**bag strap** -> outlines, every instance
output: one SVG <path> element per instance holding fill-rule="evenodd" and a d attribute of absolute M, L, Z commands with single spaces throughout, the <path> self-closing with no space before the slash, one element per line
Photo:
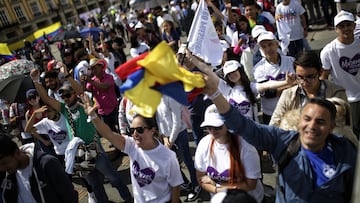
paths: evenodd
<path fill-rule="evenodd" d="M 287 148 L 282 151 L 284 152 L 282 152 L 278 162 L 278 172 L 281 173 L 286 166 L 287 166 L 290 161 L 299 150 L 300 148 L 300 141 L 299 134 L 298 136 L 294 136 L 290 142 Z"/>
<path fill-rule="evenodd" d="M 75 137 L 75 134 L 74 121 L 70 111 L 67 107 L 66 109 L 68 117 L 69 125 L 70 123 L 70 128 L 72 135 L 72 137 Z"/>
<path fill-rule="evenodd" d="M 75 132 L 74 121 L 70 111 L 68 108 L 66 108 L 68 116 L 68 119 L 70 126 L 73 138 L 74 137 L 76 136 Z M 93 140 L 96 144 L 98 139 L 99 138 L 98 133 L 95 133 Z"/>

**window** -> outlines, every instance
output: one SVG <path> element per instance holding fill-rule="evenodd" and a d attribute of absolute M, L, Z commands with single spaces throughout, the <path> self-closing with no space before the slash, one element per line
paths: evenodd
<path fill-rule="evenodd" d="M 60 0 L 60 4 L 63 6 L 67 6 L 67 0 Z"/>
<path fill-rule="evenodd" d="M 54 7 L 52 0 L 45 0 L 47 6 L 50 11 L 53 11 Z"/>
<path fill-rule="evenodd" d="M 26 17 L 24 15 L 22 10 L 20 6 L 15 6 L 14 9 L 16 14 L 19 21 L 19 22 L 23 22 L 26 21 Z"/>
<path fill-rule="evenodd" d="M 11 25 L 10 24 L 10 23 L 6 14 L 6 11 L 4 10 L 0 10 L 0 21 L 3 26 Z"/>
<path fill-rule="evenodd" d="M 36 17 L 41 15 L 41 13 L 39 9 L 38 4 L 35 2 L 31 2 L 30 5 L 30 7 L 34 16 Z"/>

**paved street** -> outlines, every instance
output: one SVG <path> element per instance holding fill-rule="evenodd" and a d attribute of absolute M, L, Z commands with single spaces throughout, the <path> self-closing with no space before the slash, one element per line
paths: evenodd
<path fill-rule="evenodd" d="M 325 25 L 321 25 L 323 26 L 318 26 L 312 27 L 313 31 L 309 33 L 307 38 L 312 49 L 318 50 L 322 49 L 325 45 L 336 37 L 336 34 L 334 30 L 330 30 L 324 29 Z M 123 157 L 123 159 L 115 158 L 113 162 L 114 166 L 117 170 L 123 179 L 128 185 L 128 186 L 131 191 L 131 184 L 129 170 L 129 162 L 128 157 Z M 118 192 L 107 183 L 105 185 L 106 191 L 109 197 L 111 202 L 123 202 L 119 196 Z M 81 183 L 75 178 L 75 186 L 79 192 L 79 198 L 81 203 L 87 203 L 87 193 L 85 189 L 81 185 L 76 183 Z M 264 183 L 271 186 L 275 187 L 276 177 L 276 173 L 264 173 Z M 109 152 L 111 157 L 115 156 L 114 155 L 113 149 L 109 149 L 108 146 L 109 144 L 103 139 L 103 146 L 107 148 L 106 150 Z M 204 202 L 209 202 L 209 196 L 206 192 L 202 192 L 200 199 Z M 191 147 L 193 154 L 195 149 L 194 142 L 190 142 Z M 128 54 L 129 52 L 129 44 L 128 44 L 125 52 Z M 54 53 L 57 59 L 59 59 L 59 53 Z M 182 193 L 181 199 L 184 200 L 186 196 Z M 54 46 L 52 50 L 56 52 L 56 46 L 52 45 Z M 189 174 L 184 170 L 184 171 L 189 178 Z"/>

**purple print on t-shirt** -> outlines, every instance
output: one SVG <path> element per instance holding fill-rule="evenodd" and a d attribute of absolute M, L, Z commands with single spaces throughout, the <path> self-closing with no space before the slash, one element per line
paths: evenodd
<path fill-rule="evenodd" d="M 229 103 L 235 107 L 242 115 L 245 115 L 249 112 L 250 108 L 250 103 L 247 101 L 243 101 L 240 103 L 238 103 L 234 100 L 233 99 L 229 99 Z"/>
<path fill-rule="evenodd" d="M 227 169 L 221 173 L 220 173 L 214 168 L 210 166 L 208 167 L 207 168 L 207 175 L 213 180 L 217 183 L 226 182 L 228 181 L 230 176 L 229 173 L 229 169 Z"/>
<path fill-rule="evenodd" d="M 67 133 L 65 131 L 61 130 L 60 132 L 56 132 L 50 129 L 48 132 L 48 136 L 53 139 L 53 140 L 59 144 L 60 144 L 66 139 L 67 135 Z"/>
<path fill-rule="evenodd" d="M 275 77 L 268 75 L 265 77 L 267 80 L 277 80 L 278 81 L 285 80 L 286 76 L 284 73 L 281 73 L 279 74 Z"/>
<path fill-rule="evenodd" d="M 340 67 L 345 71 L 355 76 L 358 72 L 360 68 L 360 54 L 357 54 L 351 59 L 345 56 L 341 57 L 340 56 L 339 63 Z"/>
<path fill-rule="evenodd" d="M 151 183 L 155 176 L 155 172 L 152 168 L 148 167 L 149 168 L 140 169 L 140 167 L 137 161 L 134 161 L 133 165 L 132 163 L 132 169 L 133 174 L 139 185 L 141 187 L 148 185 Z"/>

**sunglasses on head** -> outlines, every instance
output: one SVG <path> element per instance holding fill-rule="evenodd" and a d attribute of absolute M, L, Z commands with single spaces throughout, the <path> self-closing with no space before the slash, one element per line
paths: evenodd
<path fill-rule="evenodd" d="M 36 99 L 37 95 L 29 95 L 28 98 L 28 100 L 32 100 Z"/>
<path fill-rule="evenodd" d="M 68 99 L 73 95 L 70 93 L 66 94 L 61 95 L 61 98 L 63 99 L 67 98 Z"/>
<path fill-rule="evenodd" d="M 144 130 L 147 129 L 151 129 L 151 127 L 137 127 L 135 128 L 129 128 L 130 134 L 133 134 L 135 131 L 140 134 L 144 133 Z"/>
<path fill-rule="evenodd" d="M 221 130 L 223 127 L 223 125 L 219 127 L 208 126 L 205 128 L 209 131 L 213 130 L 217 131 Z"/>

